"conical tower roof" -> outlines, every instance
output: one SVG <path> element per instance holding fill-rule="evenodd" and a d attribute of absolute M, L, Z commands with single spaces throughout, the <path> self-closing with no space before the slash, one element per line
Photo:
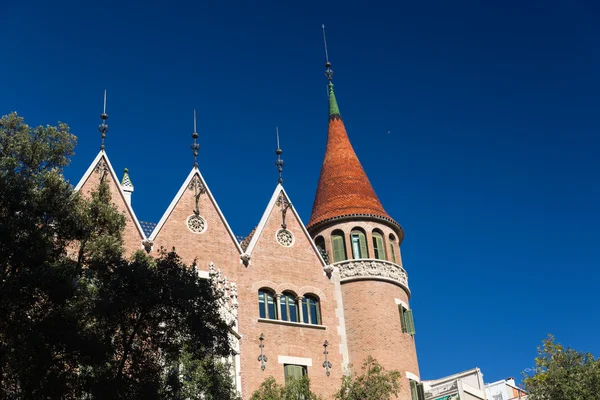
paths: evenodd
<path fill-rule="evenodd" d="M 327 144 L 311 216 L 308 225 L 309 229 L 328 221 L 349 217 L 367 217 L 383 220 L 391 224 L 401 233 L 402 231 L 398 223 L 391 218 L 384 209 L 375 192 L 351 144 L 341 117 L 333 88 L 333 84 L 329 82 L 329 120 Z"/>

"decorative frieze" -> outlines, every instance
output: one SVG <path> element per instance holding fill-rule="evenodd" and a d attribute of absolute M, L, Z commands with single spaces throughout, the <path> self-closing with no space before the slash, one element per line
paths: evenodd
<path fill-rule="evenodd" d="M 355 280 L 368 279 L 392 281 L 407 289 L 408 285 L 407 272 L 399 265 L 385 260 L 367 259 L 361 260 L 349 260 L 336 263 L 332 266 L 339 268 L 341 281 L 342 282 Z"/>

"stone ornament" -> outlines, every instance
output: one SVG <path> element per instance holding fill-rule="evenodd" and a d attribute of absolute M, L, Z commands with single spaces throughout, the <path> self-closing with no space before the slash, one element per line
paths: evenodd
<path fill-rule="evenodd" d="M 287 247 L 291 247 L 293 244 L 294 238 L 292 233 L 286 229 L 281 229 L 276 233 L 277 240 L 282 246 Z"/>
<path fill-rule="evenodd" d="M 347 280 L 351 280 L 363 278 L 383 278 L 386 280 L 392 280 L 407 288 L 408 288 L 408 282 L 406 272 L 400 265 L 382 260 L 353 260 L 349 261 L 344 261 L 336 264 L 340 272 L 340 277 L 342 281 Z"/>
<path fill-rule="evenodd" d="M 238 293 L 237 284 L 229 281 L 229 279 L 219 270 L 212 261 L 209 265 L 209 278 L 213 288 L 219 297 L 219 309 L 221 317 L 227 324 L 231 325 L 234 330 L 237 331 L 238 311 L 239 307 L 238 298 Z"/>
<path fill-rule="evenodd" d="M 194 233 L 203 233 L 206 229 L 206 221 L 199 215 L 193 214 L 188 217 L 186 221 L 186 224 L 189 230 Z"/>

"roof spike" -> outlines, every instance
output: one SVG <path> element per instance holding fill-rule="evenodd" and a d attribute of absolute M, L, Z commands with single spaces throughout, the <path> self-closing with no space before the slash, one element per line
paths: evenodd
<path fill-rule="evenodd" d="M 328 51 L 325 30 L 325 26 L 326 25 L 322 24 L 323 35 L 324 41 L 326 60 L 326 65 L 325 75 L 328 80 L 329 113 L 329 118 L 341 118 L 339 108 L 335 97 L 332 80 L 333 74 L 334 73 L 331 68 L 331 64 L 328 57 Z"/>
<path fill-rule="evenodd" d="M 192 143 L 191 148 L 193 153 L 194 161 L 194 168 L 198 168 L 198 164 L 197 159 L 199 148 L 200 147 L 196 140 L 197 140 L 198 136 L 199 136 L 196 129 L 196 111 L 194 108 L 194 118 L 193 116 L 194 124 L 194 129 L 192 135 L 193 141 L 193 145 Z"/>
<path fill-rule="evenodd" d="M 275 152 L 277 156 L 277 162 L 276 160 L 275 164 L 277 167 L 279 174 L 279 178 L 278 183 L 281 184 L 283 183 L 282 173 L 283 169 L 284 162 L 281 158 L 282 150 L 280 147 L 279 135 L 278 131 L 278 127 L 276 127 L 277 148 Z"/>
<path fill-rule="evenodd" d="M 106 136 L 106 132 L 108 131 L 108 126 L 106 123 L 107 118 L 108 120 L 108 115 L 106 112 L 106 100 L 107 96 L 106 94 L 106 90 L 104 90 L 104 102 L 103 111 L 100 117 L 102 121 L 101 125 L 98 126 L 98 128 L 101 133 L 101 144 L 100 149 L 104 151 L 105 147 L 104 141 Z"/>
<path fill-rule="evenodd" d="M 329 62 L 328 53 L 327 43 L 326 39 L 325 26 L 326 25 L 322 24 L 322 28 L 324 41 L 325 52 L 326 58 L 326 65 L 325 63 L 326 69 L 325 74 L 329 82 L 331 82 L 332 81 L 333 71 L 331 68 L 331 63 Z"/>

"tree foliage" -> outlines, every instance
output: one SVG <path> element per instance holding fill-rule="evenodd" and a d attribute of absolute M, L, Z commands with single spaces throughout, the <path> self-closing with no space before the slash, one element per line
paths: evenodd
<path fill-rule="evenodd" d="M 399 371 L 386 371 L 384 367 L 370 356 L 363 363 L 361 373 L 351 372 L 343 377 L 341 387 L 335 397 L 338 400 L 388 400 L 397 395 L 400 388 L 400 381 L 401 375 Z"/>
<path fill-rule="evenodd" d="M 310 380 L 308 376 L 304 376 L 299 379 L 292 379 L 285 385 L 277 384 L 273 377 L 268 377 L 261 385 L 258 390 L 254 392 L 250 400 L 320 400 L 321 398 L 310 390 Z"/>
<path fill-rule="evenodd" d="M 566 348 L 555 342 L 554 337 L 550 335 L 538 349 L 538 354 L 535 360 L 535 366 L 533 375 L 524 377 L 525 388 L 529 393 L 529 400 L 589 400 L 600 399 L 600 359 L 595 359 L 593 355 Z"/>
<path fill-rule="evenodd" d="M 0 118 L 0 399 L 54 398 L 69 399 L 231 399 L 237 397 L 227 365 L 218 361 L 232 355 L 229 339 L 229 326 L 221 319 L 219 311 L 219 294 L 209 282 L 200 278 L 194 269 L 186 267 L 174 252 L 163 251 L 156 260 L 139 251 L 129 260 L 123 256 L 122 232 L 125 224 L 124 217 L 112 206 L 109 187 L 103 182 L 87 199 L 75 192 L 61 174 L 68 163 L 76 142 L 67 125 L 30 128 L 14 113 Z"/>

